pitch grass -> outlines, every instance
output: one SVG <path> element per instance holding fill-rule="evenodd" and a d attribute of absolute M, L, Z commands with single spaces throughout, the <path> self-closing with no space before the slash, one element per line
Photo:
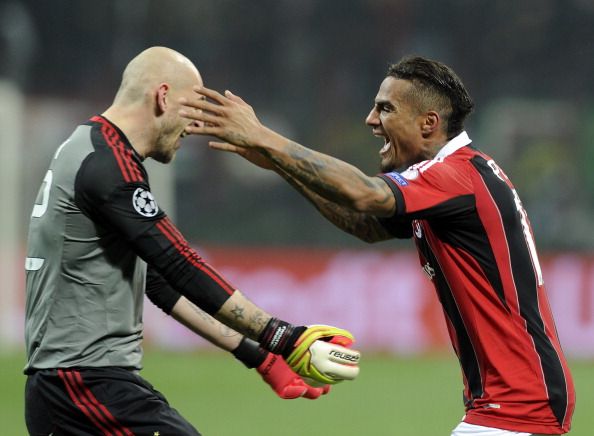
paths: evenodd
<path fill-rule="evenodd" d="M 149 350 L 145 354 L 145 368 L 141 374 L 167 397 L 171 403 L 206 436 L 227 436 L 240 434 L 244 436 L 346 436 L 357 435 L 448 436 L 462 415 L 461 386 L 458 367 L 452 355 L 420 358 L 400 358 L 376 355 L 365 355 L 362 364 L 362 373 L 357 381 L 343 383 L 334 387 L 329 395 L 315 401 L 301 399 L 289 401 L 279 400 L 255 371 L 246 369 L 228 355 L 217 353 L 177 353 Z M 23 419 L 23 386 L 25 378 L 22 374 L 23 357 L 20 353 L 0 354 L 0 435 L 13 436 L 26 435 Z M 571 361 L 578 393 L 578 403 L 571 436 L 594 436 L 594 361 Z"/>

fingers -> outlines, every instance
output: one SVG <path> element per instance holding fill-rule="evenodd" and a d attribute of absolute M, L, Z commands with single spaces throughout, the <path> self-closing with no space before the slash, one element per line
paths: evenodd
<path fill-rule="evenodd" d="M 330 341 L 328 341 L 329 343 L 336 344 L 340 345 L 344 347 L 350 347 L 353 343 L 354 342 L 353 338 L 350 338 L 345 336 L 339 335 L 337 335 L 332 337 Z"/>
<path fill-rule="evenodd" d="M 315 387 L 311 386 L 308 385 L 308 389 L 306 391 L 303 395 L 304 398 L 309 399 L 316 399 L 323 395 L 325 395 L 329 393 L 330 389 L 330 385 L 323 385 L 319 387 Z"/>
<path fill-rule="evenodd" d="M 245 150 L 244 148 L 225 142 L 220 142 L 210 141 L 208 144 L 210 148 L 217 150 L 231 152 L 236 153 L 240 153 Z"/>
<path fill-rule="evenodd" d="M 203 87 L 194 86 L 193 88 L 194 92 L 205 97 L 217 102 L 222 105 L 227 102 L 227 98 L 215 90 L 202 86 Z"/>
<path fill-rule="evenodd" d="M 323 388 L 313 387 L 308 387 L 304 394 L 303 395 L 304 398 L 309 399 L 316 399 L 318 398 L 325 393 Z"/>
<path fill-rule="evenodd" d="M 295 383 L 288 385 L 283 388 L 278 392 L 278 396 L 283 399 L 294 399 L 298 398 L 303 397 L 307 394 L 307 387 L 302 383 Z"/>
<path fill-rule="evenodd" d="M 224 106 L 212 102 L 204 99 L 180 97 L 178 101 L 183 107 L 177 112 L 182 116 L 191 119 L 196 119 L 204 114 L 208 114 L 212 116 L 217 115 L 225 115 L 225 110 Z"/>
<path fill-rule="evenodd" d="M 180 116 L 194 121 L 198 121 L 199 123 L 194 122 L 185 127 L 188 133 L 192 133 L 193 129 L 198 129 L 204 126 L 210 127 L 217 126 L 219 122 L 220 118 L 216 116 L 211 113 L 200 110 L 179 109 L 178 113 Z"/>
<path fill-rule="evenodd" d="M 227 90 L 225 92 L 225 97 L 227 97 L 229 99 L 238 103 L 245 104 L 247 105 L 247 103 L 240 97 L 232 93 L 231 91 Z"/>

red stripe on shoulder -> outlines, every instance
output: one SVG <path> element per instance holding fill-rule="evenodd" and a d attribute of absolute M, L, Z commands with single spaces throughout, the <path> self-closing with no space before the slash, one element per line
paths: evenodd
<path fill-rule="evenodd" d="M 133 151 L 125 147 L 125 145 L 116 129 L 105 119 L 99 116 L 94 116 L 90 120 L 101 124 L 101 131 L 108 146 L 112 151 L 117 162 L 123 177 L 127 183 L 134 182 L 139 182 L 143 181 L 142 173 L 139 168 L 133 157 Z"/>

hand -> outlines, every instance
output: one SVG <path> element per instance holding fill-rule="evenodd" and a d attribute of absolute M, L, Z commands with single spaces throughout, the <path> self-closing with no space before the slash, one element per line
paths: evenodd
<path fill-rule="evenodd" d="M 258 372 L 266 383 L 269 384 L 279 397 L 285 399 L 293 399 L 303 397 L 309 399 L 316 399 L 328 393 L 330 389 L 330 385 L 323 385 L 314 387 L 309 385 L 290 368 L 281 356 L 268 353 L 267 357 L 261 365 L 256 368 Z"/>
<path fill-rule="evenodd" d="M 352 334 L 345 330 L 334 327 L 322 325 L 314 325 L 308 327 L 300 336 L 295 343 L 294 348 L 287 358 L 287 362 L 292 369 L 301 376 L 323 384 L 334 384 L 344 380 L 351 380 L 357 377 L 359 369 L 360 352 L 348 348 L 354 341 Z"/>
<path fill-rule="evenodd" d="M 224 141 L 242 147 L 251 147 L 264 129 L 251 106 L 239 97 L 234 95 L 229 91 L 225 91 L 225 95 L 205 87 L 194 87 L 195 94 L 193 98 L 182 98 L 179 103 L 186 107 L 180 110 L 179 115 L 199 123 L 193 123 L 186 127 L 186 132 L 191 134 L 210 135 L 215 136 Z"/>

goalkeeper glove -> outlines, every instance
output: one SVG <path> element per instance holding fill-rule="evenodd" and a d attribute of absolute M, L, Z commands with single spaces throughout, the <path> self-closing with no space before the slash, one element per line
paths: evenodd
<path fill-rule="evenodd" d="M 346 330 L 324 325 L 303 326 L 297 327 L 272 317 L 261 334 L 259 340 L 263 347 L 274 353 L 282 354 L 291 368 L 300 375 L 307 378 L 323 384 L 334 384 L 343 380 L 352 380 L 358 375 L 359 371 L 358 363 L 360 358 L 360 352 L 348 348 L 354 341 L 352 334 Z"/>
<path fill-rule="evenodd" d="M 293 399 L 301 397 L 309 399 L 315 399 L 329 392 L 331 386 L 325 385 L 312 386 L 308 384 L 290 368 L 281 356 L 275 355 L 259 347 L 259 344 L 247 338 L 243 338 L 239 346 L 232 353 L 249 368 L 255 368 L 262 378 L 275 392 L 280 398 L 287 399 Z"/>

